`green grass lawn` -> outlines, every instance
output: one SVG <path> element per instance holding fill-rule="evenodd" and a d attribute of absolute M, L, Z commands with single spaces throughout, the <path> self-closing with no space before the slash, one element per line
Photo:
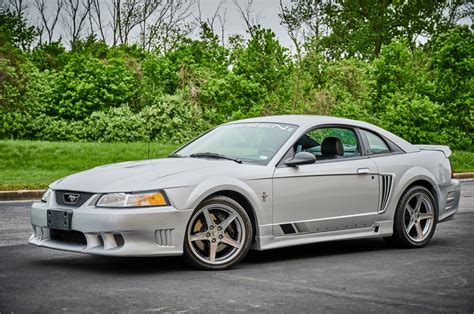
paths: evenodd
<path fill-rule="evenodd" d="M 50 183 L 64 176 L 100 165 L 124 161 L 163 157 L 167 155 L 177 148 L 177 145 L 150 143 L 149 148 L 147 143 L 86 143 L 64 142 L 18 141 L 2 140 L 0 144 L 0 190 L 25 189 L 37 189 L 44 188 Z M 450 159 L 455 172 L 463 172 L 474 171 L 474 152 L 455 151 Z"/>
<path fill-rule="evenodd" d="M 147 143 L 86 143 L 64 142 L 20 141 L 2 140 L 0 144 L 0 190 L 7 190 L 28 188 L 29 189 L 45 188 L 52 182 L 67 175 L 100 165 L 124 161 L 163 157 L 168 155 L 177 148 L 177 145 L 150 143 L 149 148 Z"/>
<path fill-rule="evenodd" d="M 453 170 L 457 173 L 466 172 L 474 172 L 474 152 L 462 151 L 454 151 L 450 159 Z"/>

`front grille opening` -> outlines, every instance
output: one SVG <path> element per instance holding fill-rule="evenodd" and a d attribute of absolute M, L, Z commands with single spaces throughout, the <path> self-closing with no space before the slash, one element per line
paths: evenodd
<path fill-rule="evenodd" d="M 81 232 L 73 230 L 68 231 L 55 229 L 50 229 L 50 239 L 53 240 L 60 242 L 75 244 L 87 245 L 87 243 L 85 235 Z"/>
<path fill-rule="evenodd" d="M 55 199 L 57 204 L 63 206 L 75 207 L 79 207 L 85 204 L 94 194 L 92 193 L 83 192 L 65 191 L 61 190 L 57 190 L 53 193 L 55 193 Z M 68 198 L 72 196 L 72 197 L 75 197 L 71 199 Z"/>
<path fill-rule="evenodd" d="M 100 241 L 100 246 L 104 247 L 104 241 L 101 235 L 99 233 L 98 237 L 99 243 Z"/>
<path fill-rule="evenodd" d="M 114 234 L 114 238 L 118 247 L 122 247 L 124 244 L 124 239 L 122 235 L 120 234 Z"/>

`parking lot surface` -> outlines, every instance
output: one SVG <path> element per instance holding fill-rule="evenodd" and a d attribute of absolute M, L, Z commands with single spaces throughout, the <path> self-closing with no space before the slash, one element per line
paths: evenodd
<path fill-rule="evenodd" d="M 432 242 L 426 248 L 406 250 L 392 248 L 381 239 L 343 241 L 309 245 L 261 252 L 252 252 L 234 269 L 216 272 L 194 270 L 187 267 L 181 257 L 163 258 L 109 258 L 70 253 L 35 247 L 25 244 L 30 234 L 29 213 L 30 202 L 0 202 L 0 312 L 112 312 L 207 312 L 260 311 L 283 312 L 421 312 L 474 312 L 474 182 L 463 182 L 461 206 L 454 221 L 439 224 Z"/>

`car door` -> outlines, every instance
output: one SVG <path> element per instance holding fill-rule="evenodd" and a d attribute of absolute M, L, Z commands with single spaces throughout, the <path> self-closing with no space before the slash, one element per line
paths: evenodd
<path fill-rule="evenodd" d="M 372 226 L 377 216 L 379 200 L 379 179 L 376 166 L 373 161 L 362 152 L 362 144 L 358 130 L 345 126 L 327 126 L 313 129 L 308 132 L 297 141 L 287 155 L 301 151 L 312 152 L 317 158 L 315 163 L 293 167 L 285 166 L 283 160 L 275 170 L 273 180 L 273 231 L 276 236 L 280 235 L 300 233 L 314 233 L 361 228 Z M 339 144 L 339 140 L 343 150 L 342 155 L 328 147 L 325 143 Z M 324 141 L 331 136 L 332 139 Z"/>

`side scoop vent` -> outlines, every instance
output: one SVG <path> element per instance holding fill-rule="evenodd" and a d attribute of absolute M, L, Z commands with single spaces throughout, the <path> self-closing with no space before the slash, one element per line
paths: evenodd
<path fill-rule="evenodd" d="M 173 247 L 174 245 L 174 229 L 159 229 L 155 231 L 155 237 L 156 243 L 160 246 L 169 247 Z"/>
<path fill-rule="evenodd" d="M 384 174 L 380 176 L 381 180 L 380 181 L 381 187 L 380 192 L 381 190 L 380 204 L 379 211 L 380 213 L 384 212 L 387 208 L 388 202 L 391 195 L 392 188 L 393 184 L 393 175 L 389 174 Z"/>
<path fill-rule="evenodd" d="M 297 229 L 296 231 L 292 224 L 280 224 L 280 226 L 284 234 L 292 234 L 297 232 Z"/>

